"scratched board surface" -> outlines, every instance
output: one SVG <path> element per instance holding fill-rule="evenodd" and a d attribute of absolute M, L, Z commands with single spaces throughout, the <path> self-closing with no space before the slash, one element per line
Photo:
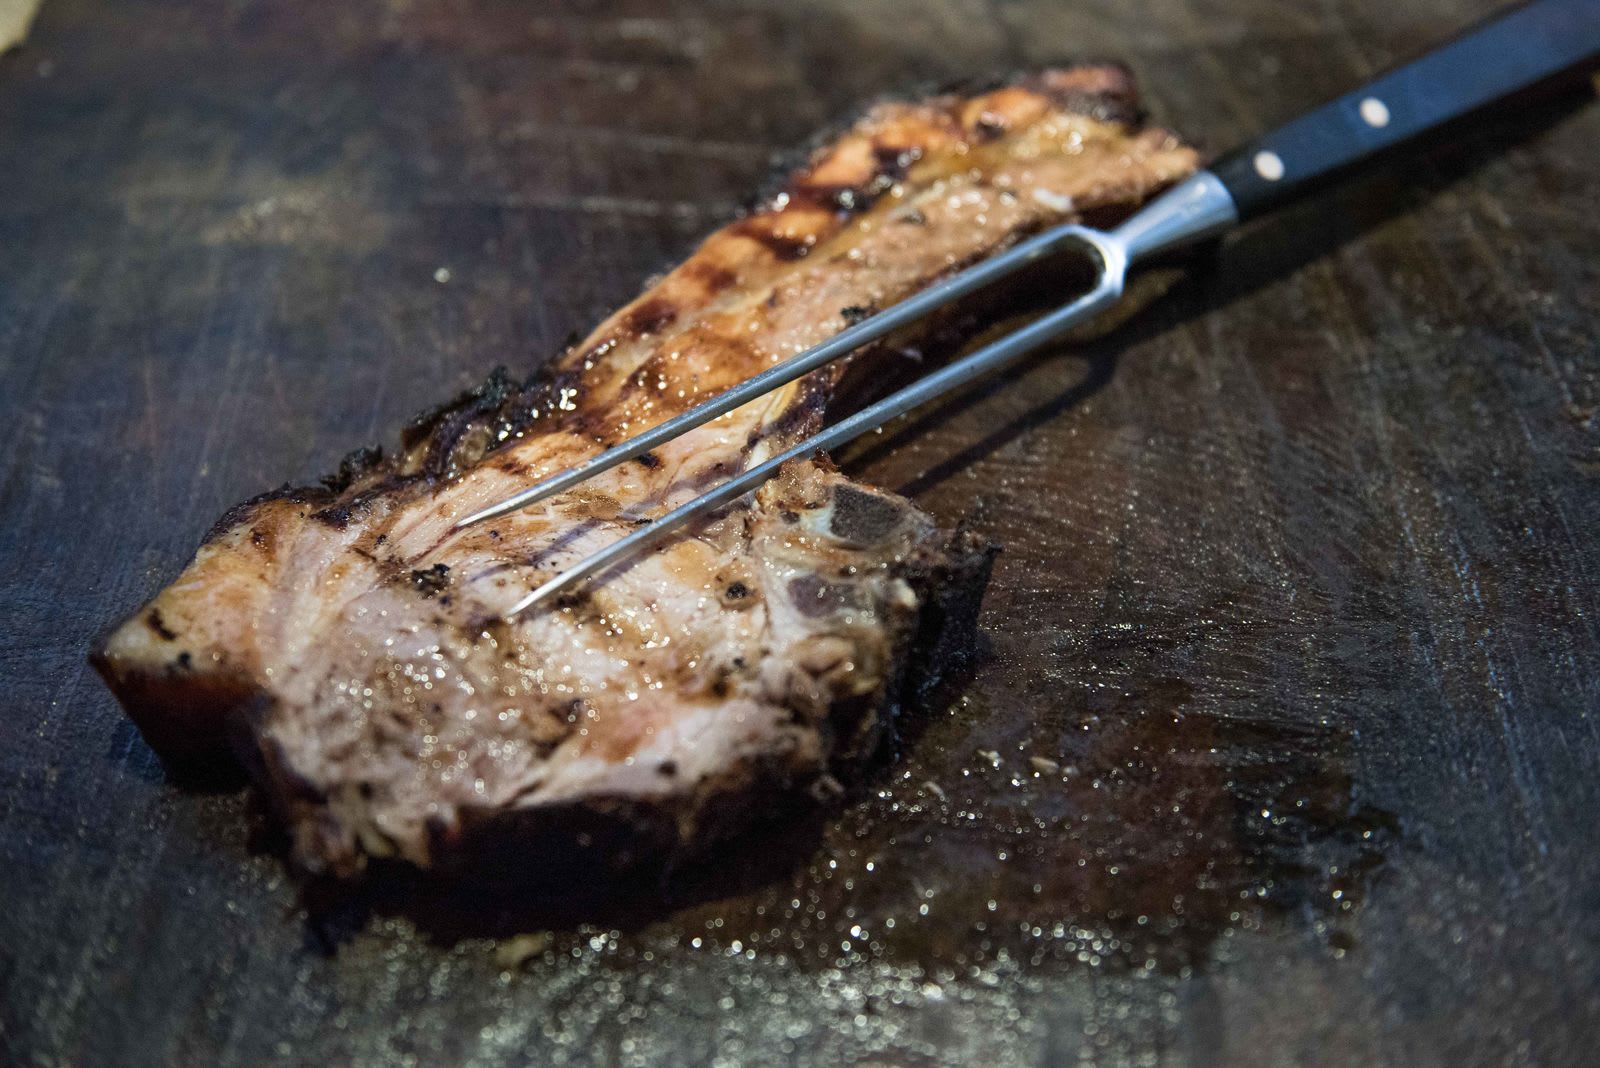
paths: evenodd
<path fill-rule="evenodd" d="M 1050 355 L 851 450 L 847 466 L 1004 545 L 984 606 L 978 664 L 907 721 L 898 752 L 825 817 L 726 852 L 642 908 L 459 925 L 396 894 L 308 909 L 247 795 L 176 788 L 84 663 L 91 638 L 174 575 L 218 513 L 266 487 L 312 477 L 498 365 L 532 368 L 737 211 L 780 153 L 883 92 L 1085 55 L 1124 58 L 1140 76 L 1153 115 L 1213 150 L 1282 119 L 1471 21 L 1489 6 L 1460 0 L 1209 0 L 698 2 L 49 0 L 26 47 L 0 58 L 0 875 L 0 1060 L 18 1064 L 1104 1064 L 1181 1065 L 1586 1063 L 1600 1029 L 1600 354 L 1600 109 L 1570 95 L 1521 105 L 1202 254 L 1148 311 L 1107 337 Z"/>

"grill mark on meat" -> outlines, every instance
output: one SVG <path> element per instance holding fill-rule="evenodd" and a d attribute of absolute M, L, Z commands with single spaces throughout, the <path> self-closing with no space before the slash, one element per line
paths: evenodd
<path fill-rule="evenodd" d="M 667 300 L 654 298 L 635 305 L 622 318 L 623 330 L 633 334 L 652 334 L 673 323 L 678 318 L 678 309 Z"/>
<path fill-rule="evenodd" d="M 159 610 L 153 608 L 144 617 L 147 626 L 162 639 L 169 642 L 177 640 L 178 635 L 167 627 Z"/>
<path fill-rule="evenodd" d="M 805 233 L 796 235 L 778 232 L 769 219 L 758 216 L 743 220 L 733 225 L 732 232 L 759 244 L 780 261 L 789 262 L 805 257 L 816 242 L 815 234 Z"/>
<path fill-rule="evenodd" d="M 895 180 L 904 177 L 912 165 L 923 157 L 923 150 L 915 145 L 875 142 L 873 146 L 873 150 L 879 176 Z"/>
<path fill-rule="evenodd" d="M 850 482 L 823 457 L 786 465 L 779 477 L 699 527 L 612 570 L 551 608 L 506 622 L 496 614 L 559 568 L 818 428 L 853 365 L 879 377 L 900 350 L 939 360 L 972 336 L 971 313 L 953 314 L 859 352 L 544 504 L 456 533 L 454 520 L 676 413 L 1054 221 L 1118 216 L 1194 168 L 1194 154 L 1167 135 L 1130 126 L 1137 109 L 1126 71 L 1100 66 L 1051 71 L 906 103 L 880 103 L 817 149 L 760 208 L 713 235 L 685 262 L 526 381 L 502 371 L 409 423 L 394 451 L 356 450 L 319 487 L 283 487 L 228 511 L 183 576 L 95 650 L 94 661 L 145 735 L 168 762 L 218 761 L 230 743 L 290 827 L 297 860 L 309 869 L 353 876 L 374 855 L 425 865 L 465 863 L 475 842 L 607 825 L 618 840 L 687 848 L 738 823 L 708 813 L 748 810 L 756 790 L 794 799 L 871 753 L 887 733 L 912 643 L 938 620 L 970 614 L 993 551 L 966 535 L 946 533 L 904 499 Z"/>
<path fill-rule="evenodd" d="M 227 510 L 202 538 L 202 545 L 210 544 L 226 533 L 246 524 L 266 506 L 276 502 L 300 505 L 313 505 L 333 500 L 336 495 L 322 487 L 297 487 L 286 484 L 247 500 Z"/>
<path fill-rule="evenodd" d="M 729 288 L 737 282 L 737 275 L 733 272 L 708 261 L 697 261 L 686 263 L 682 269 L 685 277 L 697 282 L 706 296 L 713 295 Z"/>
<path fill-rule="evenodd" d="M 813 204 L 835 210 L 846 216 L 864 211 L 874 205 L 882 194 L 888 190 L 892 182 L 886 175 L 866 183 L 850 184 L 809 183 L 798 186 L 792 195 L 794 200 Z"/>
<path fill-rule="evenodd" d="M 642 407 L 668 405 L 685 409 L 710 398 L 747 377 L 734 370 L 758 364 L 747 332 L 734 333 L 719 323 L 701 323 L 680 334 L 654 352 L 623 383 L 610 410 L 596 420 L 595 432 L 620 438 L 637 432 L 639 419 L 649 415 Z M 681 397 L 661 386 L 664 381 L 683 391 Z"/>

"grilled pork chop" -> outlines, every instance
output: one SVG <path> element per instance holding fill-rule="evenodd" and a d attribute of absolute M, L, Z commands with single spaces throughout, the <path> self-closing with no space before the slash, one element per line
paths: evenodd
<path fill-rule="evenodd" d="M 395 451 L 355 453 L 323 487 L 276 490 L 229 511 L 176 581 L 104 639 L 93 660 L 149 742 L 171 766 L 241 758 L 290 829 L 296 858 L 309 869 L 348 877 L 382 856 L 429 868 L 458 864 L 484 842 L 632 842 L 673 849 L 727 833 L 775 799 L 791 798 L 880 747 L 919 646 L 937 630 L 950 592 L 981 588 L 989 551 L 943 529 L 904 499 L 848 480 L 824 459 L 790 464 L 780 477 L 705 525 L 602 577 L 562 603 L 503 622 L 498 614 L 558 569 L 819 428 L 845 366 L 822 370 L 548 503 L 456 533 L 453 521 L 697 403 L 1046 224 L 1123 213 L 1195 168 L 1195 154 L 1164 131 L 1138 129 L 1131 80 L 1118 67 L 1090 66 L 1039 73 L 986 92 L 880 105 L 817 152 L 766 205 L 710 236 L 688 260 L 525 383 L 501 375 L 409 426 Z M 859 366 L 896 349 L 885 345 L 854 357 Z"/>

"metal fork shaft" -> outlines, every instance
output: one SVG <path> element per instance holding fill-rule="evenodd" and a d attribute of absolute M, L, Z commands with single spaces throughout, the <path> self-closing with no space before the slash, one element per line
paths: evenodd
<path fill-rule="evenodd" d="M 1067 228 L 1056 228 L 1029 239 L 997 257 L 977 264 L 842 331 L 829 340 L 769 368 L 722 393 L 716 397 L 491 506 L 473 513 L 455 523 L 458 530 L 529 506 L 579 484 L 603 472 L 639 456 L 897 330 L 923 319 L 933 312 L 1060 251 L 1071 239 Z"/>
<path fill-rule="evenodd" d="M 874 429 L 931 400 L 1011 363 L 1106 309 L 1121 296 L 1121 277 L 1102 274 L 1098 286 L 1064 307 L 918 381 L 755 466 L 557 574 L 503 613 L 508 619 L 637 552 L 661 541 L 699 516 L 735 500 L 774 476 L 784 463 L 836 447 Z M 1066 233 L 1060 241 L 1074 237 Z"/>

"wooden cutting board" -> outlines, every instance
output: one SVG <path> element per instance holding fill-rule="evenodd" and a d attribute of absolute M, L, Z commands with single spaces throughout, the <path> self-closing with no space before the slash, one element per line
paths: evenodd
<path fill-rule="evenodd" d="M 1600 109 L 1569 97 L 1519 107 L 1241 235 L 1198 260 L 1148 312 L 1085 348 L 1058 351 L 855 450 L 851 468 L 1004 545 L 982 618 L 984 659 L 907 720 L 902 751 L 833 816 L 744 846 L 671 884 L 669 905 L 560 915 L 532 908 L 463 927 L 433 904 L 356 900 L 313 924 L 245 796 L 176 789 L 83 663 L 92 636 L 171 577 L 227 505 L 286 480 L 306 480 L 499 364 L 531 368 L 735 212 L 782 152 L 878 93 L 1081 55 L 1123 57 L 1140 76 L 1155 118 L 1220 149 L 1455 31 L 1489 6 L 1456 0 L 1285 4 L 1272 0 L 621 1 L 317 0 L 51 0 L 25 46 L 0 58 L 0 693 L 0 1060 L 23 1064 L 769 1063 L 1250 1065 L 1584 1063 L 1600 1020 L 1600 548 L 1600 212 Z"/>

